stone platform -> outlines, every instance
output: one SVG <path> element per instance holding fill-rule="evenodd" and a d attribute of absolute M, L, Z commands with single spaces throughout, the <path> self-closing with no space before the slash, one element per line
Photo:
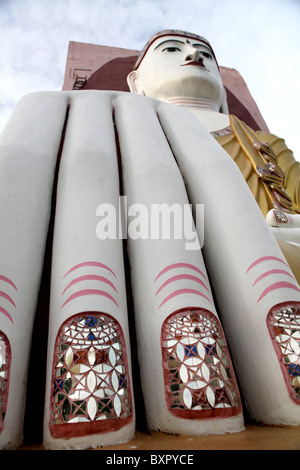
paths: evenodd
<path fill-rule="evenodd" d="M 197 450 L 288 450 L 293 451 L 300 450 L 300 427 L 279 427 L 265 426 L 247 425 L 244 431 L 238 433 L 218 435 L 196 436 L 169 435 L 164 433 L 156 432 L 145 433 L 141 432 L 136 432 L 135 438 L 127 443 L 106 447 L 100 447 L 91 450 L 121 451 L 144 450 L 196 451 Z M 28 444 L 20 446 L 19 450 L 44 450 L 43 444 Z"/>

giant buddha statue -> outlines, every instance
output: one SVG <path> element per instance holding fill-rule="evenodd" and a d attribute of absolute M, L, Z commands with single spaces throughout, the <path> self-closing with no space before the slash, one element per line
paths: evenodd
<path fill-rule="evenodd" d="M 44 424 L 44 446 L 53 449 L 85 448 L 119 443 L 131 439 L 135 430 L 134 375 L 130 356 L 136 354 L 130 343 L 126 291 L 129 274 L 133 300 L 137 347 L 148 428 L 165 432 L 201 435 L 240 431 L 244 429 L 243 404 L 253 420 L 269 424 L 300 425 L 300 345 L 300 290 L 296 277 L 298 272 L 292 263 L 298 256 L 299 166 L 281 140 L 263 132 L 255 132 L 227 111 L 226 98 L 215 55 L 208 41 L 196 34 L 167 30 L 156 34 L 146 45 L 128 79 L 132 93 L 109 91 L 42 92 L 26 96 L 18 104 L 1 137 L 0 218 L 3 229 L 0 234 L 1 284 L 0 326 L 1 390 L 0 444 L 2 448 L 16 447 L 20 443 L 30 341 L 50 216 L 52 190 L 55 200 Z M 124 262 L 124 237 L 128 248 L 130 270 Z"/>
<path fill-rule="evenodd" d="M 128 83 L 132 92 L 137 93 L 181 106 L 190 110 L 202 124 L 216 139 L 237 164 L 262 212 L 271 226 L 276 227 L 273 231 L 299 282 L 300 278 L 300 262 L 298 244 L 300 243 L 300 233 L 296 230 L 284 230 L 288 227 L 299 228 L 299 216 L 293 216 L 300 213 L 300 164 L 294 158 L 292 153 L 286 146 L 284 140 L 270 133 L 254 130 L 233 115 L 229 115 L 226 100 L 226 94 L 218 68 L 218 64 L 212 48 L 207 40 L 197 35 L 183 32 L 166 30 L 156 34 L 148 41 L 135 66 L 135 70 L 128 76 Z"/>

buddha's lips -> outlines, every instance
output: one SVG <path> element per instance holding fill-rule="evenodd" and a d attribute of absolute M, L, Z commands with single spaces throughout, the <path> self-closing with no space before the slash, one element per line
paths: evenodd
<path fill-rule="evenodd" d="M 190 65 L 194 66 L 199 66 L 203 68 L 206 68 L 204 64 L 202 62 L 198 61 L 191 61 L 189 62 L 188 62 L 184 64 L 181 65 L 184 66 Z"/>

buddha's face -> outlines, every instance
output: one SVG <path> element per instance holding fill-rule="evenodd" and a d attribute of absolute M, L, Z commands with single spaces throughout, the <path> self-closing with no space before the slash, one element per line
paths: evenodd
<path fill-rule="evenodd" d="M 222 101 L 224 89 L 217 65 L 212 51 L 207 45 L 199 40 L 187 37 L 175 36 L 163 36 L 155 40 L 148 49 L 137 70 L 131 74 L 131 90 L 157 99 L 165 100 L 179 96 L 210 99 L 220 108 Z"/>

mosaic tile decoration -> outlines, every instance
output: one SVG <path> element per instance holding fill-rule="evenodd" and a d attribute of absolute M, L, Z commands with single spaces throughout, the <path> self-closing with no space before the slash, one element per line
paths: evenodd
<path fill-rule="evenodd" d="M 0 432 L 3 430 L 7 404 L 9 382 L 10 364 L 10 360 L 11 356 L 10 347 L 7 337 L 0 330 Z"/>
<path fill-rule="evenodd" d="M 122 331 L 116 320 L 105 314 L 91 312 L 91 313 L 76 315 L 63 324 L 57 337 L 53 369 L 52 400 L 50 423 L 50 431 L 53 437 L 72 437 L 87 434 L 114 431 L 121 428 L 132 419 L 131 395 L 125 344 Z"/>
<path fill-rule="evenodd" d="M 290 303 L 283 305 L 274 307 L 270 312 L 267 319 L 268 328 L 270 333 L 277 356 L 280 362 L 281 367 L 290 396 L 295 403 L 300 405 L 300 303 Z"/>
<path fill-rule="evenodd" d="M 217 417 L 229 417 L 241 413 L 241 401 L 235 377 L 228 350 L 222 329 L 216 317 L 204 309 L 190 309 L 177 312 L 169 316 L 165 321 L 162 328 L 162 349 L 166 399 L 169 410 L 174 415 L 187 419 L 199 419 Z"/>

